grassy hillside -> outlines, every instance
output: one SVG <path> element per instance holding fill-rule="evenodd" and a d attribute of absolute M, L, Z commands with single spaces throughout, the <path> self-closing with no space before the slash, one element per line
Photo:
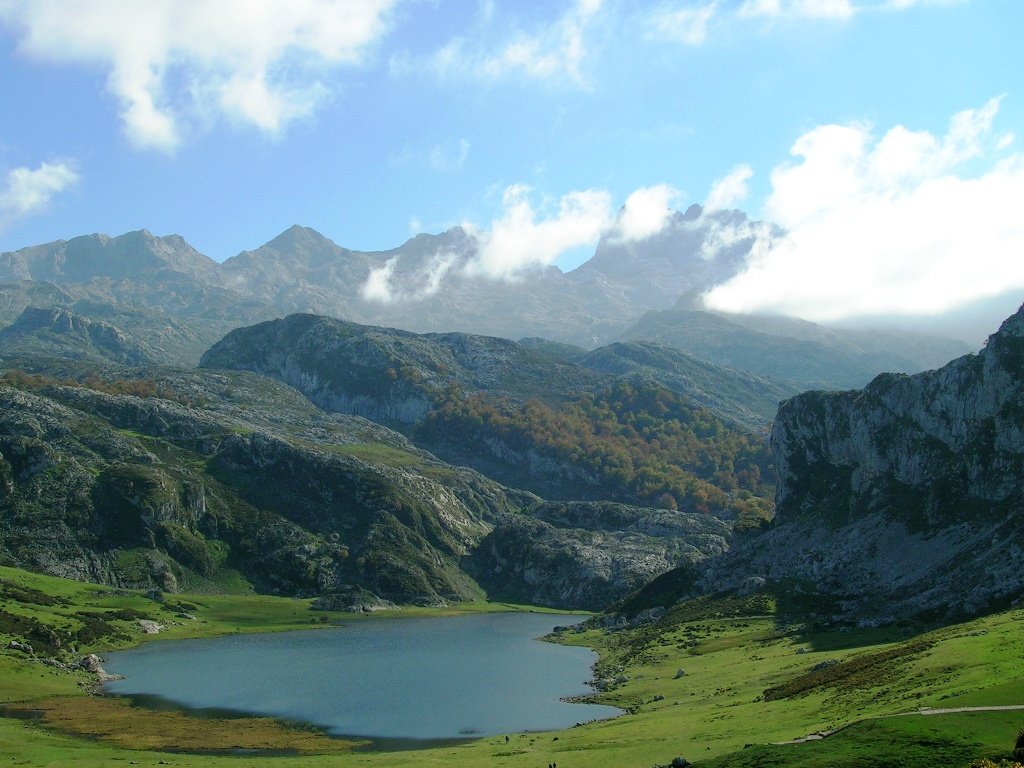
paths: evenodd
<path fill-rule="evenodd" d="M 1024 709 L 892 716 L 935 708 L 1024 705 L 1024 632 L 1024 611 L 1017 610 L 954 626 L 929 629 L 915 626 L 808 633 L 796 614 L 782 611 L 772 599 L 762 596 L 725 601 L 705 600 L 677 607 L 657 625 L 619 632 L 588 631 L 558 635 L 561 642 L 593 646 L 602 653 L 597 676 L 610 682 L 598 699 L 629 711 L 617 719 L 550 733 L 510 734 L 452 746 L 404 752 L 347 752 L 352 745 L 264 718 L 197 721 L 178 711 L 155 711 L 87 696 L 88 675 L 48 667 L 7 646 L 10 639 L 29 639 L 8 620 L 0 629 L 0 701 L 0 760 L 25 765 L 106 766 L 118 761 L 185 766 L 514 766 L 559 765 L 615 768 L 667 764 L 678 755 L 707 766 L 836 766 L 967 767 L 973 759 L 1009 757 Z M 311 613 L 307 602 L 266 597 L 173 595 L 174 605 L 156 603 L 140 595 L 1 568 L 0 600 L 4 613 L 55 631 L 71 658 L 91 650 L 143 641 L 132 610 L 171 624 L 161 638 L 318 626 L 325 620 L 361 620 L 350 614 Z M 84 613 L 105 614 L 112 631 L 85 642 L 67 639 L 94 621 Z M 215 754 L 228 735 L 263 752 L 245 756 Z M 777 744 L 856 721 L 862 721 L 824 739 L 800 744 Z M 164 739 L 155 751 L 119 748 L 118 740 L 152 738 Z M 458 606 L 460 611 L 508 609 L 477 604 Z M 187 603 L 195 620 L 175 616 Z M 436 609 L 413 609 L 402 613 L 436 613 Z"/>

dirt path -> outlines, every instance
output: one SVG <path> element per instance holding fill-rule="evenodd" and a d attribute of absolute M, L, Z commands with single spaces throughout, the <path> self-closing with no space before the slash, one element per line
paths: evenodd
<path fill-rule="evenodd" d="M 806 736 L 787 741 L 774 743 L 778 745 L 798 744 L 821 740 L 867 720 L 874 720 L 892 717 L 915 716 L 925 716 L 972 712 L 1011 711 L 1019 711 L 1024 710 L 1024 705 L 999 705 L 995 706 L 960 707 L 954 708 L 937 708 L 923 707 L 916 710 L 885 715 L 871 716 L 852 721 L 832 730 L 825 730 L 813 733 Z"/>

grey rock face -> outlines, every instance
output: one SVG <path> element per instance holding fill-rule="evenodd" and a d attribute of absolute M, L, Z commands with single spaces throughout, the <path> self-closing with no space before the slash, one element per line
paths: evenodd
<path fill-rule="evenodd" d="M 566 502 L 541 504 L 526 515 L 503 516 L 474 553 L 471 567 L 477 578 L 495 597 L 544 605 L 574 604 L 589 609 L 599 609 L 638 589 L 655 576 L 681 564 L 697 562 L 726 551 L 731 534 L 728 525 L 710 516 L 634 507 L 607 502 Z"/>
<path fill-rule="evenodd" d="M 776 527 L 765 535 L 740 545 L 711 569 L 704 584 L 738 586 L 739 580 L 754 573 L 774 582 L 791 579 L 839 597 L 844 612 L 885 618 L 928 611 L 960 616 L 1007 603 L 1024 592 L 1024 314 L 1024 308 L 1006 321 L 978 355 L 967 355 L 938 370 L 912 376 L 883 374 L 862 390 L 837 393 L 808 392 L 783 403 L 773 429 L 772 444 L 779 472 Z"/>

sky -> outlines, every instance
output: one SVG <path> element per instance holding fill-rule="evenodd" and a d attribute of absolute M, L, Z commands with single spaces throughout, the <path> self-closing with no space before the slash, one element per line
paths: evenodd
<path fill-rule="evenodd" d="M 709 293 L 709 305 L 731 311 L 778 311 L 822 321 L 961 313 L 997 298 L 1014 307 L 1024 298 L 1024 52 L 1024 4 L 1018 0 L 556 0 L 0 0 L 0 251 L 96 232 L 113 235 L 144 228 L 158 235 L 177 233 L 217 261 L 262 244 L 295 223 L 312 227 L 346 248 L 392 249 L 414 234 L 464 225 L 483 245 L 474 269 L 494 279 L 511 279 L 532 263 L 576 267 L 605 235 L 640 241 L 660 230 L 672 208 L 735 208 L 783 227 L 787 235 L 759 240 L 747 271 Z"/>

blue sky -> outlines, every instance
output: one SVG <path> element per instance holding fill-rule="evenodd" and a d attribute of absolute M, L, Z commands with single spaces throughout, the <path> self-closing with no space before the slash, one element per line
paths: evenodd
<path fill-rule="evenodd" d="M 852 260 L 869 250 L 883 267 L 906 250 L 907 264 L 883 277 L 892 286 L 931 261 L 968 263 L 977 229 L 1000 230 L 976 245 L 998 252 L 987 265 L 996 275 L 965 292 L 950 265 L 939 276 L 907 283 L 914 291 L 948 293 L 941 301 L 909 301 L 906 312 L 936 312 L 1024 284 L 1021 231 L 1004 199 L 1024 190 L 1020 144 L 1024 137 L 1024 5 L 1018 0 L 717 0 L 512 2 L 508 0 L 302 0 L 258 2 L 190 0 L 0 0 L 0 251 L 96 231 L 114 234 L 141 228 L 180 235 L 217 260 L 256 247 L 294 223 L 311 226 L 344 246 L 364 250 L 394 248 L 414 233 L 470 223 L 485 237 L 505 233 L 504 248 L 538 249 L 522 259 L 571 267 L 587 256 L 629 199 L 644 233 L 657 228 L 661 209 L 707 202 L 775 220 L 797 233 L 787 255 L 765 256 L 748 277 L 714 296 L 722 308 L 755 309 L 814 262 L 821 266 L 829 237 L 849 244 L 828 258 Z M 852 306 L 807 288 L 773 307 L 815 317 L 898 312 L 899 298 Z M 927 234 L 931 217 L 948 227 L 963 204 L 979 216 L 956 230 Z M 882 210 L 884 245 L 859 238 Z M 922 232 L 916 239 L 892 235 L 902 225 Z M 935 255 L 936 238 L 956 249 Z M 885 294 L 870 280 L 856 290 Z M 829 266 L 817 279 L 838 275 Z"/>

